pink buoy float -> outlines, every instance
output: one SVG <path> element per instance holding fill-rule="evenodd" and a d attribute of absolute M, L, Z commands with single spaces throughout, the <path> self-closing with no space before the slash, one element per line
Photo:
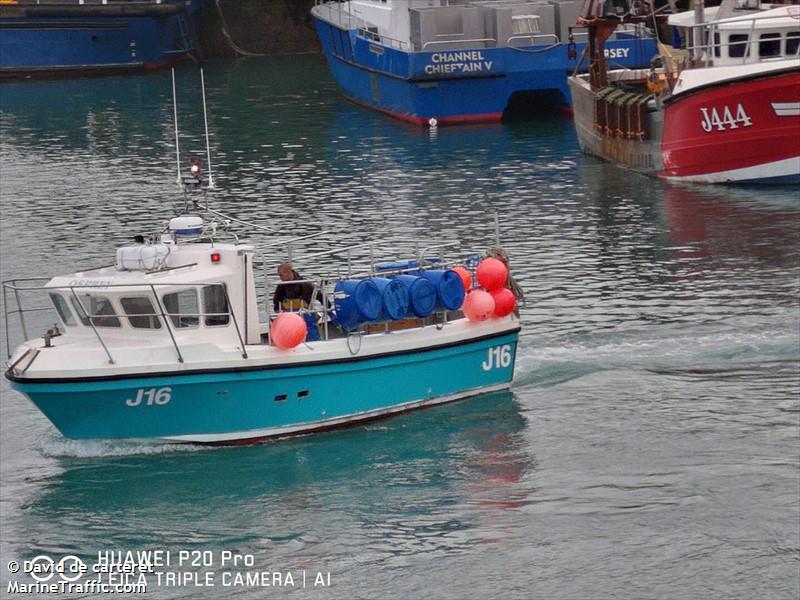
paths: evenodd
<path fill-rule="evenodd" d="M 508 278 L 508 268 L 501 260 L 491 257 L 482 260 L 477 267 L 476 276 L 479 285 L 488 291 L 496 290 L 505 286 Z"/>
<path fill-rule="evenodd" d="M 487 320 L 493 314 L 495 307 L 494 300 L 489 292 L 478 289 L 474 289 L 467 294 L 462 309 L 467 319 L 473 322 L 478 322 Z"/>
<path fill-rule="evenodd" d="M 516 298 L 513 292 L 507 288 L 501 288 L 489 292 L 495 303 L 494 316 L 498 318 L 505 317 L 513 311 L 516 305 Z"/>
<path fill-rule="evenodd" d="M 270 334 L 271 339 L 275 346 L 283 350 L 291 349 L 297 346 L 306 339 L 307 331 L 307 327 L 305 321 L 298 313 L 284 312 L 279 315 L 273 322 L 271 327 Z"/>

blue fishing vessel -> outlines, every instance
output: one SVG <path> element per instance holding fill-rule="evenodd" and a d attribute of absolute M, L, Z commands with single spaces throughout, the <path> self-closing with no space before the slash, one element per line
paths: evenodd
<path fill-rule="evenodd" d="M 565 107 L 570 105 L 567 78 L 575 69 L 587 43 L 586 29 L 575 26 L 582 5 L 580 1 L 530 0 L 351 0 L 344 2 L 322 2 L 313 7 L 312 16 L 332 73 L 345 96 L 355 102 L 416 124 L 447 124 L 499 120 L 514 105 L 534 106 L 546 96 Z M 628 68 L 647 66 L 657 50 L 655 39 L 644 26 L 638 25 L 615 32 L 605 46 L 606 55 L 613 64 Z"/>
<path fill-rule="evenodd" d="M 196 52 L 196 23 L 201 0 L 59 0 L 44 2 L 33 0 L 4 0 L 0 5 L 0 77 L 45 76 L 110 72 L 158 68 L 187 58 Z"/>
<path fill-rule="evenodd" d="M 7 324 L 11 315 L 25 316 L 32 314 L 16 300 L 37 289 L 47 296 L 58 322 L 40 338 L 26 341 L 10 353 L 6 376 L 13 387 L 28 396 L 64 436 L 77 439 L 96 438 L 162 439 L 198 443 L 247 442 L 343 426 L 511 386 L 520 324 L 513 312 L 500 316 L 498 307 L 468 319 L 461 310 L 466 295 L 461 275 L 449 269 L 454 260 L 430 260 L 423 250 L 409 260 L 384 264 L 372 263 L 360 273 L 354 247 L 348 247 L 350 270 L 341 276 L 273 282 L 275 261 L 259 256 L 253 245 L 226 240 L 226 221 L 204 222 L 201 216 L 183 215 L 172 219 L 161 232 L 117 249 L 114 265 L 51 278 L 39 289 L 30 280 L 3 282 Z M 312 301 L 273 311 L 271 291 L 282 285 L 313 285 Z M 264 309 L 258 307 L 254 262 L 265 264 Z M 475 289 L 468 294 L 490 294 Z"/>
<path fill-rule="evenodd" d="M 76 439 L 106 438 L 155 439 L 211 444 L 244 443 L 340 427 L 511 386 L 520 324 L 515 304 L 520 291 L 508 272 L 508 260 L 500 245 L 497 219 L 495 245 L 485 256 L 454 251 L 455 242 L 414 242 L 412 257 L 392 254 L 382 261 L 382 246 L 375 241 L 318 251 L 327 239 L 327 231 L 287 239 L 271 227 L 246 223 L 208 206 L 213 185 L 204 81 L 201 69 L 208 174 L 193 156 L 189 175 L 182 175 L 176 103 L 174 107 L 177 175 L 185 194 L 182 210 L 154 233 L 132 235 L 134 243 L 117 248 L 113 264 L 57 277 L 3 281 L 3 301 L 8 363 L 5 375 L 13 387 L 28 396 L 64 436 Z M 13 348 L 9 326 L 18 317 L 19 333 L 27 340 L 31 321 L 47 311 L 58 320 L 39 339 L 30 339 Z M 240 240 L 236 225 L 272 234 L 261 249 Z M 316 277 L 304 279 L 287 263 L 291 258 L 315 271 Z M 263 266 L 263 308 L 259 308 L 255 263 Z M 314 253 L 298 258 L 297 243 L 312 239 Z M 31 294 L 42 294 L 49 306 L 27 304 Z M 340 257 L 341 264 L 328 262 L 327 257 Z"/>

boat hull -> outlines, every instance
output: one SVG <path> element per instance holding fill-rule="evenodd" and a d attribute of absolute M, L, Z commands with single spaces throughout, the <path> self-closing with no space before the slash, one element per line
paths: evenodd
<path fill-rule="evenodd" d="M 623 138 L 608 135 L 596 127 L 597 120 L 596 107 L 596 95 L 591 89 L 586 78 L 575 76 L 569 78 L 569 84 L 573 106 L 573 117 L 581 151 L 647 175 L 658 175 L 663 169 L 660 143 L 663 126 L 663 113 L 650 111 L 647 115 L 650 138 L 645 140 Z"/>
<path fill-rule="evenodd" d="M 82 5 L 68 6 L 53 4 L 43 5 L 0 7 L 0 78 L 65 76 L 79 74 L 106 73 L 153 69 L 184 60 L 195 52 L 195 21 L 197 2 L 192 2 L 187 6 L 176 4 L 103 5 L 97 6 Z"/>
<path fill-rule="evenodd" d="M 567 44 L 543 44 L 527 48 L 479 48 L 461 51 L 413 52 L 367 40 L 356 31 L 343 29 L 327 21 L 312 11 L 316 28 L 332 74 L 344 96 L 353 102 L 414 124 L 427 125 L 434 118 L 439 125 L 499 121 L 514 94 L 548 93 L 557 99 L 557 104 L 570 106 L 566 77 L 575 70 L 577 58 L 569 58 Z M 646 65 L 655 52 L 655 42 L 649 39 L 630 38 L 609 41 L 608 46 L 617 63 L 629 67 Z M 577 57 L 581 55 L 585 44 L 577 44 Z M 536 103 L 542 99 L 533 97 L 529 102 Z"/>
<path fill-rule="evenodd" d="M 727 81 L 674 96 L 660 109 L 652 110 L 647 114 L 649 139 L 629 139 L 609 134 L 596 126 L 596 94 L 590 89 L 585 77 L 571 77 L 569 83 L 574 105 L 575 126 L 581 148 L 585 152 L 645 174 L 670 180 L 703 183 L 780 184 L 800 183 L 800 86 L 800 71 L 796 67 L 792 70 Z"/>
<path fill-rule="evenodd" d="M 373 357 L 350 356 L 320 363 L 272 368 L 268 366 L 215 371 L 52 381 L 28 381 L 7 374 L 13 387 L 28 396 L 65 437 L 76 439 L 107 438 L 163 439 L 201 443 L 239 443 L 329 429 L 511 386 L 518 335 L 514 329 L 442 347 L 414 349 Z"/>
<path fill-rule="evenodd" d="M 727 82 L 679 96 L 666 105 L 664 113 L 664 132 L 661 148 L 664 166 L 661 176 L 673 180 L 718 183 L 800 183 L 800 68 L 788 72 Z"/>

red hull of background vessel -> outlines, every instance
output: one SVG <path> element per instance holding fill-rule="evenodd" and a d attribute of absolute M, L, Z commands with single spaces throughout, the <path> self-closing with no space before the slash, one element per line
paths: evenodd
<path fill-rule="evenodd" d="M 662 148 L 664 167 L 663 175 L 669 177 L 686 177 L 721 172 L 767 164 L 800 156 L 800 115 L 779 115 L 773 104 L 797 103 L 800 98 L 800 69 L 789 72 L 710 86 L 677 98 L 666 107 Z M 716 114 L 723 122 L 726 109 L 733 119 L 710 127 L 706 115 Z M 752 123 L 746 126 L 746 120 L 736 121 L 737 114 L 746 116 Z M 740 104 L 743 112 L 738 112 Z"/>

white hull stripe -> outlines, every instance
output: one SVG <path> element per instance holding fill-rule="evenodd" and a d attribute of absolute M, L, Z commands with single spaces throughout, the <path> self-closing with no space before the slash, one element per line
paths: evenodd
<path fill-rule="evenodd" d="M 800 102 L 791 102 L 787 103 L 772 103 L 771 105 L 776 115 L 781 117 L 788 116 L 800 116 Z"/>
<path fill-rule="evenodd" d="M 503 390 L 510 388 L 510 381 L 498 384 L 472 389 L 449 395 L 409 402 L 385 408 L 355 413 L 341 417 L 326 419 L 281 427 L 258 429 L 236 432 L 230 432 L 210 434 L 193 434 L 160 438 L 167 441 L 176 442 L 213 443 L 218 442 L 235 441 L 271 437 L 282 437 L 317 429 L 331 427 L 365 420 L 433 405 L 450 402 L 475 395 Z"/>
<path fill-rule="evenodd" d="M 800 176 L 800 157 L 793 157 L 788 159 L 742 168 L 724 171 L 687 176 L 665 176 L 667 180 L 709 183 L 742 182 L 793 176 Z"/>

